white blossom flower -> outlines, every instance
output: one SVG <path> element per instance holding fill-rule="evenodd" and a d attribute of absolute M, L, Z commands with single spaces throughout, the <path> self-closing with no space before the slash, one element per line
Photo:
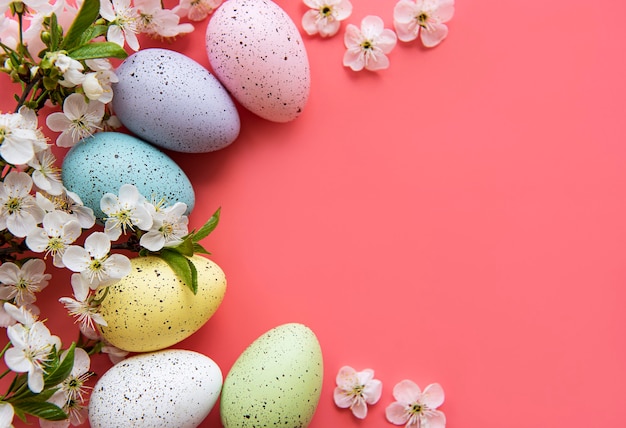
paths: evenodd
<path fill-rule="evenodd" d="M 384 28 L 383 20 L 379 17 L 369 15 L 362 20 L 360 29 L 352 24 L 348 24 L 344 38 L 344 42 L 347 48 L 343 60 L 343 64 L 355 71 L 359 71 L 365 68 L 372 71 L 389 68 L 389 60 L 386 55 L 394 48 L 397 42 L 397 38 L 395 34 L 392 30 Z"/>
<path fill-rule="evenodd" d="M 367 404 L 373 405 L 378 402 L 382 393 L 382 382 L 374 378 L 374 370 L 368 369 L 358 372 L 350 366 L 344 366 L 339 371 L 336 378 L 337 387 L 334 390 L 333 396 L 335 404 L 341 408 L 350 408 L 355 417 L 362 419 L 366 417 L 368 409 Z"/>
<path fill-rule="evenodd" d="M 4 428 L 13 427 L 12 423 L 14 416 L 14 409 L 10 403 L 0 401 L 0 427 Z"/>
<path fill-rule="evenodd" d="M 53 63 L 59 70 L 62 73 L 63 79 L 59 80 L 59 84 L 65 87 L 73 87 L 81 84 L 86 76 L 83 74 L 84 66 L 78 61 L 62 53 L 53 53 L 52 55 L 54 59 Z"/>
<path fill-rule="evenodd" d="M 80 274 L 74 273 L 71 278 L 71 282 L 73 290 L 74 298 L 63 297 L 58 300 L 65 306 L 71 316 L 75 317 L 80 327 L 81 331 L 95 331 L 95 324 L 107 326 L 106 321 L 98 311 L 98 305 L 93 305 L 89 298 L 90 294 L 90 286 L 86 279 Z"/>
<path fill-rule="evenodd" d="M 139 16 L 135 8 L 131 6 L 131 0 L 103 0 L 100 4 L 100 15 L 111 24 L 108 29 L 107 34 L 107 40 L 124 47 L 125 41 L 133 51 L 139 50 L 139 43 L 137 37 Z"/>
<path fill-rule="evenodd" d="M 119 193 L 119 197 L 111 193 L 106 193 L 101 199 L 100 205 L 101 209 L 106 216 L 105 227 L 105 234 L 112 240 L 118 239 L 123 232 L 125 234 L 127 229 L 133 230 L 135 226 L 142 230 L 148 230 L 152 227 L 153 219 L 149 212 L 145 207 L 143 203 L 145 199 L 134 185 L 130 184 L 125 184 L 120 187 Z"/>
<path fill-rule="evenodd" d="M 139 31 L 148 35 L 154 38 L 171 38 L 182 34 L 191 33 L 194 29 L 193 25 L 187 23 L 179 24 L 180 18 L 173 10 L 163 8 L 160 0 L 135 0 L 134 4 L 139 14 L 140 18 Z"/>
<path fill-rule="evenodd" d="M 6 176 L 0 186 L 0 230 L 8 229 L 11 233 L 17 237 L 24 237 L 35 227 L 42 221 L 44 214 L 43 210 L 35 203 L 35 199 L 30 193 L 32 186 L 32 179 L 26 172 L 11 171 Z"/>
<path fill-rule="evenodd" d="M 47 147 L 47 140 L 41 131 L 37 126 L 37 120 L 36 116 L 32 110 L 23 107 L 16 113 L 0 114 L 0 154 L 6 162 L 16 165 L 22 165 L 27 163 L 32 159 L 36 152 L 43 150 Z"/>
<path fill-rule="evenodd" d="M 436 383 L 427 386 L 422 393 L 418 385 L 409 380 L 404 380 L 395 385 L 393 392 L 393 397 L 397 400 L 389 405 L 386 409 L 386 417 L 389 422 L 398 425 L 405 425 L 406 428 L 445 428 L 446 420 L 444 413 L 436 409 L 444 402 L 444 392 L 441 386 Z"/>
<path fill-rule="evenodd" d="M 96 219 L 92 209 L 84 205 L 78 195 L 66 189 L 61 195 L 51 195 L 44 192 L 37 192 L 36 197 L 37 205 L 41 207 L 45 212 L 52 212 L 57 210 L 62 211 L 70 215 L 79 222 L 82 229 L 90 229 L 95 223 Z"/>
<path fill-rule="evenodd" d="M 40 428 L 67 428 L 71 426 L 81 426 L 88 420 L 88 403 L 84 403 L 77 401 L 68 401 L 64 403 L 61 402 L 62 396 L 60 395 L 55 397 L 54 395 L 50 398 L 49 402 L 55 404 L 63 410 L 67 414 L 68 418 L 63 420 L 52 421 L 39 418 L 39 424 Z"/>
<path fill-rule="evenodd" d="M 59 385 L 60 389 L 54 393 L 49 402 L 59 405 L 62 409 L 66 410 L 71 406 L 73 402 L 85 403 L 87 398 L 86 390 L 89 389 L 85 384 L 93 373 L 90 370 L 90 358 L 88 354 L 84 349 L 76 347 L 74 350 L 74 363 L 70 373 L 64 381 Z M 68 351 L 66 350 L 61 355 L 62 360 L 67 357 Z"/>
<path fill-rule="evenodd" d="M 67 268 L 74 272 L 81 273 L 88 281 L 92 289 L 102 286 L 110 285 L 130 273 L 131 267 L 130 260 L 125 256 L 121 254 L 115 254 L 109 255 L 111 244 L 110 239 L 102 232 L 94 232 L 85 239 L 84 248 L 76 245 L 72 245 L 67 248 L 63 256 L 63 262 Z"/>
<path fill-rule="evenodd" d="M 165 247 L 176 246 L 182 242 L 182 238 L 188 234 L 188 217 L 184 214 L 187 209 L 187 204 L 178 202 L 171 206 L 157 211 L 153 214 L 153 222 L 152 226 L 148 232 L 141 236 L 140 241 L 140 245 L 151 251 L 157 251 Z"/>
<path fill-rule="evenodd" d="M 37 227 L 31 230 L 26 237 L 26 243 L 31 251 L 38 253 L 46 252 L 44 258 L 51 254 L 53 258 L 53 265 L 60 268 L 64 267 L 62 260 L 63 255 L 67 247 L 75 241 L 81 235 L 82 230 L 78 221 L 68 213 L 56 210 L 45 214 L 42 223 L 43 227 Z"/>
<path fill-rule="evenodd" d="M 76 93 L 70 95 L 64 100 L 63 107 L 63 112 L 56 112 L 49 114 L 46 120 L 47 125 L 52 131 L 61 132 L 56 142 L 59 147 L 72 147 L 80 140 L 91 135 L 101 128 L 101 124 L 104 114 L 104 104 L 98 101 L 93 101 L 87 102 L 82 94 Z"/>
<path fill-rule="evenodd" d="M 319 33 L 321 37 L 329 37 L 334 35 L 340 30 L 340 21 L 344 20 L 350 16 L 352 12 L 352 3 L 348 0 L 304 0 L 305 5 L 311 8 L 303 15 L 302 22 L 303 29 L 310 35 L 314 35 Z"/>
<path fill-rule="evenodd" d="M 21 324 L 27 327 L 31 327 L 37 320 L 37 314 L 30 310 L 25 306 L 18 307 L 10 303 L 4 302 L 3 308 L 12 318 L 16 322 Z"/>
<path fill-rule="evenodd" d="M 113 95 L 111 84 L 119 81 L 118 77 L 115 74 L 110 63 L 107 59 L 97 59 L 93 60 L 86 60 L 86 64 L 93 71 L 86 74 L 82 86 L 86 96 L 91 100 L 96 100 L 105 104 L 111 102 Z"/>
<path fill-rule="evenodd" d="M 55 166 L 56 159 L 49 148 L 48 149 L 38 152 L 27 164 L 34 169 L 31 177 L 35 185 L 40 189 L 51 195 L 60 195 L 64 189 L 60 173 L 61 169 Z"/>
<path fill-rule="evenodd" d="M 61 346 L 60 340 L 57 336 L 53 336 L 45 325 L 41 321 L 36 321 L 30 327 L 19 323 L 11 326 L 7 328 L 7 334 L 13 346 L 7 350 L 4 356 L 6 365 L 13 371 L 20 373 L 28 373 L 28 386 L 31 391 L 35 393 L 39 393 L 43 390 L 44 382 L 43 378 L 44 370 L 44 366 L 50 354 L 54 347 L 58 350 Z"/>
<path fill-rule="evenodd" d="M 36 299 L 35 293 L 40 291 L 46 287 L 51 276 L 45 273 L 46 263 L 40 259 L 30 259 L 20 267 L 11 262 L 6 262 L 0 265 L 0 299 L 5 300 L 13 300 L 17 306 L 21 306 L 33 303 Z"/>
<path fill-rule="evenodd" d="M 207 16 L 211 14 L 222 4 L 223 0 L 181 0 L 179 6 L 173 10 L 181 16 L 187 16 L 187 18 L 193 21 L 199 21 L 204 20 Z"/>
<path fill-rule="evenodd" d="M 419 36 L 425 47 L 434 47 L 447 37 L 448 29 L 445 23 L 451 19 L 454 13 L 454 0 L 401 0 L 394 6 L 394 25 L 397 33 L 398 39 L 404 42 L 409 42 L 414 40 Z"/>

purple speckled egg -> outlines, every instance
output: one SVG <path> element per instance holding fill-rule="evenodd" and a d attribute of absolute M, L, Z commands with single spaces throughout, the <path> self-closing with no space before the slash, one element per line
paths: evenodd
<path fill-rule="evenodd" d="M 209 61 L 218 79 L 245 108 L 265 119 L 275 122 L 288 122 L 298 117 L 304 109 L 310 90 L 310 72 L 308 59 L 302 38 L 295 24 L 284 10 L 270 0 L 227 0 L 215 11 L 208 24 L 206 35 L 206 45 Z"/>
<path fill-rule="evenodd" d="M 126 128 L 144 140 L 156 146 L 178 152 L 198 153 L 209 152 L 224 148 L 230 144 L 238 137 L 240 129 L 240 119 L 234 103 L 225 89 L 212 73 L 201 65 L 183 54 L 167 49 L 153 48 L 139 51 L 127 58 L 115 71 L 120 81 L 112 85 L 114 95 L 112 103 L 115 113 Z"/>

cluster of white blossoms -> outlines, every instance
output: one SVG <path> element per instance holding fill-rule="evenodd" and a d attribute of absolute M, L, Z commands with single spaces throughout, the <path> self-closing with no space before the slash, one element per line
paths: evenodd
<path fill-rule="evenodd" d="M 451 19 L 454 13 L 454 0 L 399 0 L 394 7 L 393 16 L 394 30 L 385 28 L 382 18 L 374 15 L 365 16 L 359 28 L 353 24 L 348 24 L 344 36 L 346 50 L 342 63 L 356 72 L 365 69 L 373 71 L 389 68 L 388 55 L 396 45 L 398 40 L 405 42 L 411 42 L 419 37 L 425 47 L 434 47 L 443 41 L 449 32 L 445 23 Z M 338 33 L 342 21 L 346 20 L 352 13 L 352 3 L 348 0 L 302 0 L 309 9 L 302 18 L 302 27 L 309 36 L 318 34 L 322 37 L 331 37 Z"/>
<path fill-rule="evenodd" d="M 46 94 L 53 103 L 63 104 L 63 112 L 51 114 L 45 123 L 52 131 L 61 133 L 57 139 L 57 145 L 70 148 L 80 140 L 100 130 L 115 129 L 121 125 L 109 106 L 113 96 L 111 84 L 119 81 L 108 58 L 86 58 L 82 60 L 75 59 L 64 49 L 54 49 L 43 42 L 51 37 L 50 18 L 53 14 L 60 25 L 65 28 L 77 17 L 81 0 L 74 4 L 65 0 L 30 0 L 14 3 L 4 0 L 0 4 L 0 42 L 5 52 L 19 51 L 19 46 L 27 46 L 32 58 L 36 58 L 39 52 L 45 52 L 40 62 L 28 61 L 22 64 L 16 64 L 9 54 L 0 66 L 4 72 L 11 74 L 14 80 L 38 83 L 40 93 L 34 86 L 32 99 L 21 100 L 23 104 L 35 109 L 42 107 L 40 95 Z M 180 23 L 181 15 L 193 20 L 203 19 L 217 7 L 223 0 L 184 0 L 172 9 L 165 9 L 159 0 L 101 0 L 100 5 L 98 26 L 93 28 L 106 28 L 102 35 L 94 31 L 94 36 L 103 38 L 107 41 L 137 51 L 140 47 L 137 35 L 146 34 L 155 38 L 171 38 L 191 32 L 195 28 L 189 23 Z M 0 120 L 0 137 L 3 141 L 1 151 L 7 162 L 14 164 L 26 164 L 38 149 L 44 150 L 46 144 L 42 134 L 25 136 L 21 127 L 6 122 L 10 120 L 15 121 L 20 118 L 4 115 Z M 8 13 L 17 5 L 24 9 L 20 20 Z M 1 138 L 6 129 L 17 129 L 14 134 Z M 28 21 L 28 27 L 24 32 L 22 27 L 23 21 Z M 37 80 L 38 73 L 43 79 Z"/>
<path fill-rule="evenodd" d="M 168 204 L 162 200 L 149 200 L 132 184 L 122 185 L 118 192 L 104 194 L 99 204 L 104 217 L 96 219 L 93 209 L 84 205 L 78 195 L 65 188 L 49 139 L 38 123 L 38 113 L 45 105 L 58 108 L 46 115 L 45 124 L 49 130 L 57 133 L 56 146 L 69 148 L 98 132 L 114 129 L 121 125 L 112 110 L 113 85 L 117 80 L 110 58 L 124 59 L 130 51 L 140 50 L 141 33 L 153 38 L 168 39 L 194 31 L 194 26 L 181 20 L 201 21 L 219 7 L 223 0 L 183 0 L 170 10 L 157 0 L 0 0 L 0 72 L 7 73 L 23 92 L 14 96 L 17 103 L 15 111 L 0 114 L 0 327 L 6 328 L 9 342 L 0 355 L 8 369 L 0 377 L 12 373 L 16 375 L 7 392 L 0 396 L 0 428 L 12 426 L 14 416 L 36 415 L 42 428 L 82 424 L 86 417 L 86 382 L 91 374 L 88 351 L 107 353 L 113 362 L 121 360 L 128 353 L 112 346 L 103 339 L 97 327 L 107 323 L 98 310 L 107 288 L 131 272 L 131 259 L 115 250 L 157 254 L 163 249 L 191 242 L 197 235 L 188 231 L 187 205 L 179 202 Z M 76 321 L 82 334 L 79 343 L 63 350 L 60 339 L 51 333 L 39 317 L 37 294 L 49 285 L 52 275 L 45 272 L 49 261 L 53 267 L 71 270 L 71 295 L 58 299 Z M 41 406 L 31 403 L 34 398 Z"/>
<path fill-rule="evenodd" d="M 188 233 L 188 218 L 185 214 L 187 208 L 186 204 L 179 202 L 169 206 L 148 201 L 132 184 L 126 184 L 121 187 L 118 195 L 107 193 L 101 199 L 101 209 L 105 214 L 103 231 L 96 231 L 87 236 L 82 246 L 74 244 L 84 231 L 93 227 L 96 220 L 91 209 L 83 205 L 79 196 L 61 186 L 61 193 L 54 195 L 33 187 L 33 179 L 26 172 L 10 171 L 0 184 L 0 232 L 7 231 L 16 238 L 24 238 L 25 249 L 52 258 L 53 265 L 60 268 L 64 267 L 75 273 L 71 280 L 75 298 L 62 300 L 73 315 L 78 316 L 81 322 L 81 329 L 89 337 L 95 337 L 94 324 L 103 324 L 102 318 L 97 315 L 97 307 L 88 291 L 107 286 L 118 281 L 130 272 L 130 260 L 123 254 L 111 254 L 112 242 L 119 240 L 122 235 L 133 234 L 139 237 L 139 246 L 149 251 L 157 252 L 163 248 L 179 245 Z M 0 267 L 0 298 L 30 309 L 36 298 L 35 294 L 46 286 L 51 275 L 44 275 L 45 263 L 41 258 L 28 261 L 21 266 L 6 260 Z"/>
<path fill-rule="evenodd" d="M 78 196 L 62 187 L 59 195 L 53 195 L 33 187 L 31 176 L 24 172 L 10 171 L 0 184 L 0 233 L 23 238 L 24 249 L 43 254 L 43 258 L 28 259 L 25 263 L 4 261 L 0 266 L 0 306 L 0 327 L 6 327 L 11 346 L 4 353 L 5 365 L 15 373 L 28 373 L 28 388 L 35 393 L 41 392 L 47 359 L 52 351 L 61 349 L 61 343 L 37 317 L 40 311 L 35 304 L 38 293 L 48 285 L 51 275 L 45 273 L 46 265 L 44 259 L 51 256 L 54 266 L 72 271 L 71 282 L 73 296 L 58 299 L 77 321 L 81 332 L 86 338 L 100 344 L 100 351 L 107 353 L 114 363 L 127 355 L 104 340 L 97 329 L 98 325 L 107 326 L 106 322 L 99 312 L 100 301 L 94 297 L 98 291 L 118 281 L 131 271 L 130 259 L 122 254 L 112 253 L 112 243 L 129 234 L 139 237 L 139 246 L 151 252 L 180 244 L 188 232 L 188 218 L 185 214 L 186 204 L 178 202 L 170 206 L 151 202 L 141 195 L 135 186 L 127 184 L 121 187 L 118 195 L 106 193 L 101 200 L 101 208 L 105 214 L 103 231 L 92 231 L 80 246 L 75 243 L 85 230 L 93 227 L 96 220 L 91 209 L 82 205 Z M 55 393 L 53 402 L 69 415 L 69 422 L 83 423 L 86 403 L 75 396 L 83 392 L 75 386 L 84 384 L 88 372 L 87 368 L 81 373 L 74 373 L 74 382 L 63 384 L 68 387 L 74 384 L 74 392 L 63 390 L 67 394 Z M 75 358 L 81 357 L 83 362 L 76 369 L 88 364 L 89 358 L 83 349 L 76 348 Z M 0 401 L 0 420 L 3 410 L 10 412 Z M 42 427 L 49 423 L 42 421 Z"/>

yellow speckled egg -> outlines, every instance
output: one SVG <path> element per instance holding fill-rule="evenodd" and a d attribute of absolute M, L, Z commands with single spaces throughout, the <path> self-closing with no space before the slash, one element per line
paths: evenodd
<path fill-rule="evenodd" d="M 240 355 L 231 368 L 224 382 L 220 402 L 220 412 L 222 424 L 225 428 L 250 427 L 272 427 L 277 426 L 295 428 L 307 428 L 313 417 L 320 397 L 323 378 L 323 359 L 320 345 L 312 330 L 300 323 L 289 323 L 274 328 L 259 337 Z"/>
<path fill-rule="evenodd" d="M 178 277 L 165 261 L 155 256 L 140 257 L 131 259 L 132 268 L 131 273 L 118 282 L 108 287 L 108 291 L 101 305 L 100 311 L 108 325 L 99 327 L 103 337 L 114 346 L 130 352 L 147 352 L 163 349 L 179 342 L 196 332 L 216 311 L 222 302 L 226 289 L 226 280 L 224 272 L 217 264 L 205 257 L 194 255 L 191 259 L 198 271 L 198 289 L 195 295 Z M 101 298 L 106 289 L 101 289 L 95 296 Z"/>

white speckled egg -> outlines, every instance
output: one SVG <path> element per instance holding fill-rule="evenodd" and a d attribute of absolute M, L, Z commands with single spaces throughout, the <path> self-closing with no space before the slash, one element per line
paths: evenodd
<path fill-rule="evenodd" d="M 223 271 L 217 264 L 205 257 L 194 255 L 191 259 L 198 273 L 198 289 L 196 295 L 185 285 L 164 260 L 155 256 L 138 257 L 131 259 L 131 272 L 118 282 L 96 293 L 97 299 L 106 294 L 99 311 L 108 325 L 99 327 L 101 333 L 108 342 L 121 349 L 133 352 L 146 352 L 158 350 L 174 345 L 196 332 L 210 319 L 220 306 L 226 292 L 226 279 Z"/>
<path fill-rule="evenodd" d="M 287 13 L 271 0 L 227 0 L 215 11 L 208 24 L 206 35 L 206 46 L 210 64 L 219 80 L 244 107 L 261 117 L 274 122 L 288 122 L 298 117 L 304 108 L 310 92 L 310 72 L 307 54 L 299 31 Z"/>
<path fill-rule="evenodd" d="M 128 57 L 115 71 L 119 82 L 112 85 L 114 95 L 112 104 L 118 118 L 131 132 L 154 145 L 174 151 L 197 153 L 214 151 L 226 147 L 236 139 L 240 130 L 240 119 L 234 103 L 227 92 L 217 79 L 204 67 L 190 58 L 180 53 L 166 49 L 152 48 L 139 51 Z"/>
<path fill-rule="evenodd" d="M 148 427 L 153 428 L 162 427 L 193 428 L 198 426 L 206 417 L 214 406 L 219 396 L 223 378 L 221 370 L 213 360 L 203 354 L 186 350 L 166 350 L 145 354 L 140 354 L 126 359 L 113 366 L 100 377 L 92 392 L 89 405 L 89 424 L 93 428 Z"/>
<path fill-rule="evenodd" d="M 100 200 L 105 193 L 109 192 L 117 195 L 122 184 L 134 184 L 145 198 L 158 200 L 164 198 L 168 206 L 180 201 L 186 203 L 189 214 L 195 205 L 195 194 L 190 181 L 181 168 L 168 156 L 153 146 L 137 138 L 126 134 L 114 132 L 102 132 L 82 140 L 67 153 L 62 164 L 62 180 L 65 187 L 79 195 L 85 205 L 93 209 L 97 218 L 102 219 L 104 215 L 100 208 Z"/>
<path fill-rule="evenodd" d="M 307 427 L 313 418 L 320 397 L 323 377 L 323 362 L 321 349 L 315 334 L 307 327 L 298 323 L 289 323 L 277 327 L 267 332 L 254 341 L 237 359 L 225 379 L 220 400 L 220 414 L 224 428 L 247 427 Z"/>

